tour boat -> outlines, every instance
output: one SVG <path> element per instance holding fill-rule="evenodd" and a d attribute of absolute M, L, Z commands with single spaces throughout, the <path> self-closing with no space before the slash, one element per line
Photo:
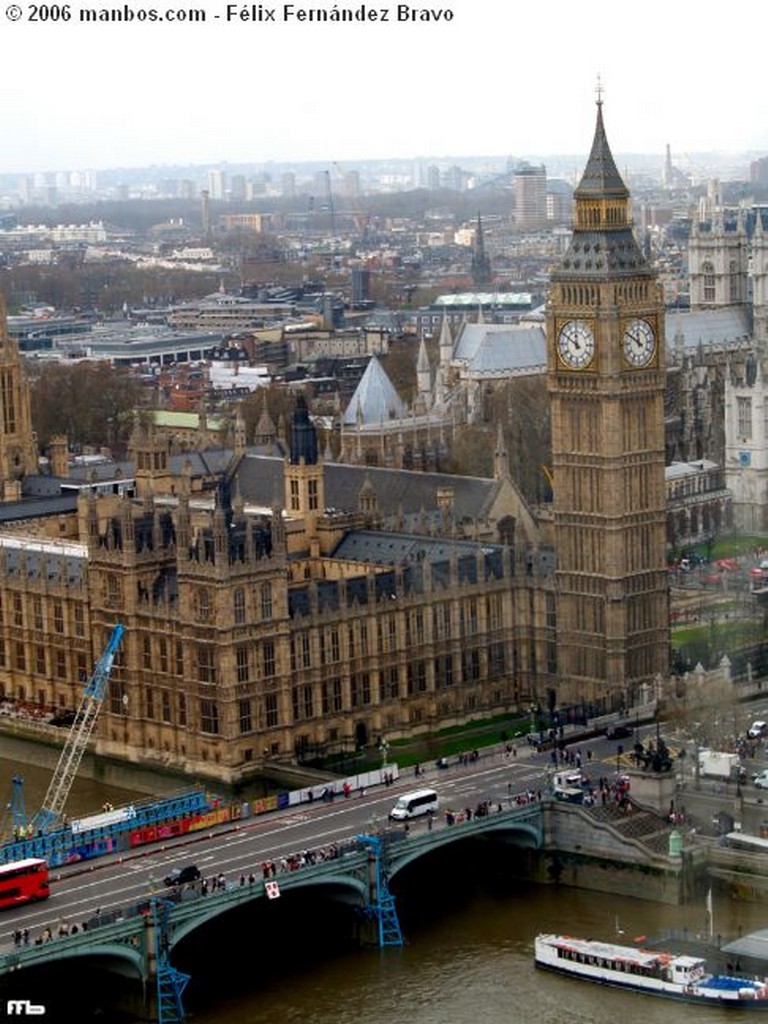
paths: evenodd
<path fill-rule="evenodd" d="M 768 981 L 726 974 L 710 974 L 705 960 L 696 956 L 682 955 L 560 935 L 542 934 L 535 938 L 535 963 L 537 967 L 602 984 L 691 1003 L 716 1005 L 722 1007 L 768 1009 Z"/>

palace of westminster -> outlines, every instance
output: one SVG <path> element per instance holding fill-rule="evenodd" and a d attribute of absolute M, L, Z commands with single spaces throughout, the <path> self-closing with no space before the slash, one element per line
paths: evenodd
<path fill-rule="evenodd" d="M 65 438 L 52 443 L 49 475 L 40 476 L 27 387 L 18 351 L 0 317 L 0 698 L 71 710 L 117 621 L 126 628 L 97 728 L 98 753 L 233 782 L 269 762 L 306 761 L 474 720 L 551 706 L 629 707 L 669 672 L 668 539 L 668 366 L 684 345 L 664 308 L 656 273 L 635 241 L 629 195 L 609 149 L 599 100 L 592 149 L 577 189 L 571 245 L 551 276 L 546 322 L 546 377 L 551 422 L 553 502 L 533 511 L 512 482 L 500 432 L 491 479 L 330 462 L 322 457 L 315 428 L 301 399 L 294 410 L 285 457 L 266 444 L 249 444 L 238 416 L 231 449 L 172 454 L 160 432 L 141 423 L 133 435 L 131 468 L 76 481 L 69 471 Z M 735 408 L 741 435 L 722 443 L 723 463 L 736 459 L 742 476 L 730 482 L 734 510 L 748 518 L 765 507 L 765 433 L 760 365 L 766 323 L 755 314 L 754 325 L 739 327 L 733 365 L 700 352 L 680 363 L 704 396 L 709 374 L 726 378 L 724 405 Z M 704 232 L 691 246 L 692 299 L 700 289 L 700 310 L 720 319 L 739 296 L 714 292 L 744 287 L 748 249 L 762 246 L 762 221 Z M 755 346 L 742 344 L 754 327 Z"/>

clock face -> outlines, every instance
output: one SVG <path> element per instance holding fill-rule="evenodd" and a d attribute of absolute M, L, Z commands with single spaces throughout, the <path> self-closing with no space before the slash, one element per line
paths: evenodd
<path fill-rule="evenodd" d="M 653 358 L 656 348 L 656 341 L 653 329 L 649 323 L 642 319 L 635 319 L 626 326 L 623 336 L 623 349 L 625 358 L 630 365 L 637 368 L 647 366 Z"/>
<path fill-rule="evenodd" d="M 571 369 L 583 369 L 589 365 L 593 359 L 595 348 L 595 341 L 593 331 L 585 324 L 577 319 L 565 323 L 559 331 L 557 343 L 558 354 L 562 362 Z"/>

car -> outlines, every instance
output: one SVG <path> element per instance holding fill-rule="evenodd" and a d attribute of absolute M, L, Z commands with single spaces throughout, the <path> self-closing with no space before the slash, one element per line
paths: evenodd
<path fill-rule="evenodd" d="M 607 727 L 605 734 L 607 739 L 611 740 L 627 738 L 633 735 L 633 731 L 631 727 L 624 725 L 618 724 Z"/>
<path fill-rule="evenodd" d="M 768 789 L 768 768 L 753 776 L 753 782 L 756 787 L 762 789 Z"/>
<path fill-rule="evenodd" d="M 197 880 L 201 877 L 201 873 L 198 867 L 194 863 L 180 868 L 172 869 L 164 879 L 164 884 L 168 887 L 182 885 Z"/>
<path fill-rule="evenodd" d="M 757 720 L 752 723 L 747 734 L 749 738 L 755 739 L 763 737 L 768 730 L 768 722 L 761 720 Z"/>

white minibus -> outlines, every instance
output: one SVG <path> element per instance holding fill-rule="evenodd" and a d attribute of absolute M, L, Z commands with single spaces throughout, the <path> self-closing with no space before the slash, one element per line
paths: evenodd
<path fill-rule="evenodd" d="M 401 795 L 389 813 L 390 820 L 401 821 L 436 812 L 439 806 L 438 795 L 433 789 L 422 789 Z"/>

